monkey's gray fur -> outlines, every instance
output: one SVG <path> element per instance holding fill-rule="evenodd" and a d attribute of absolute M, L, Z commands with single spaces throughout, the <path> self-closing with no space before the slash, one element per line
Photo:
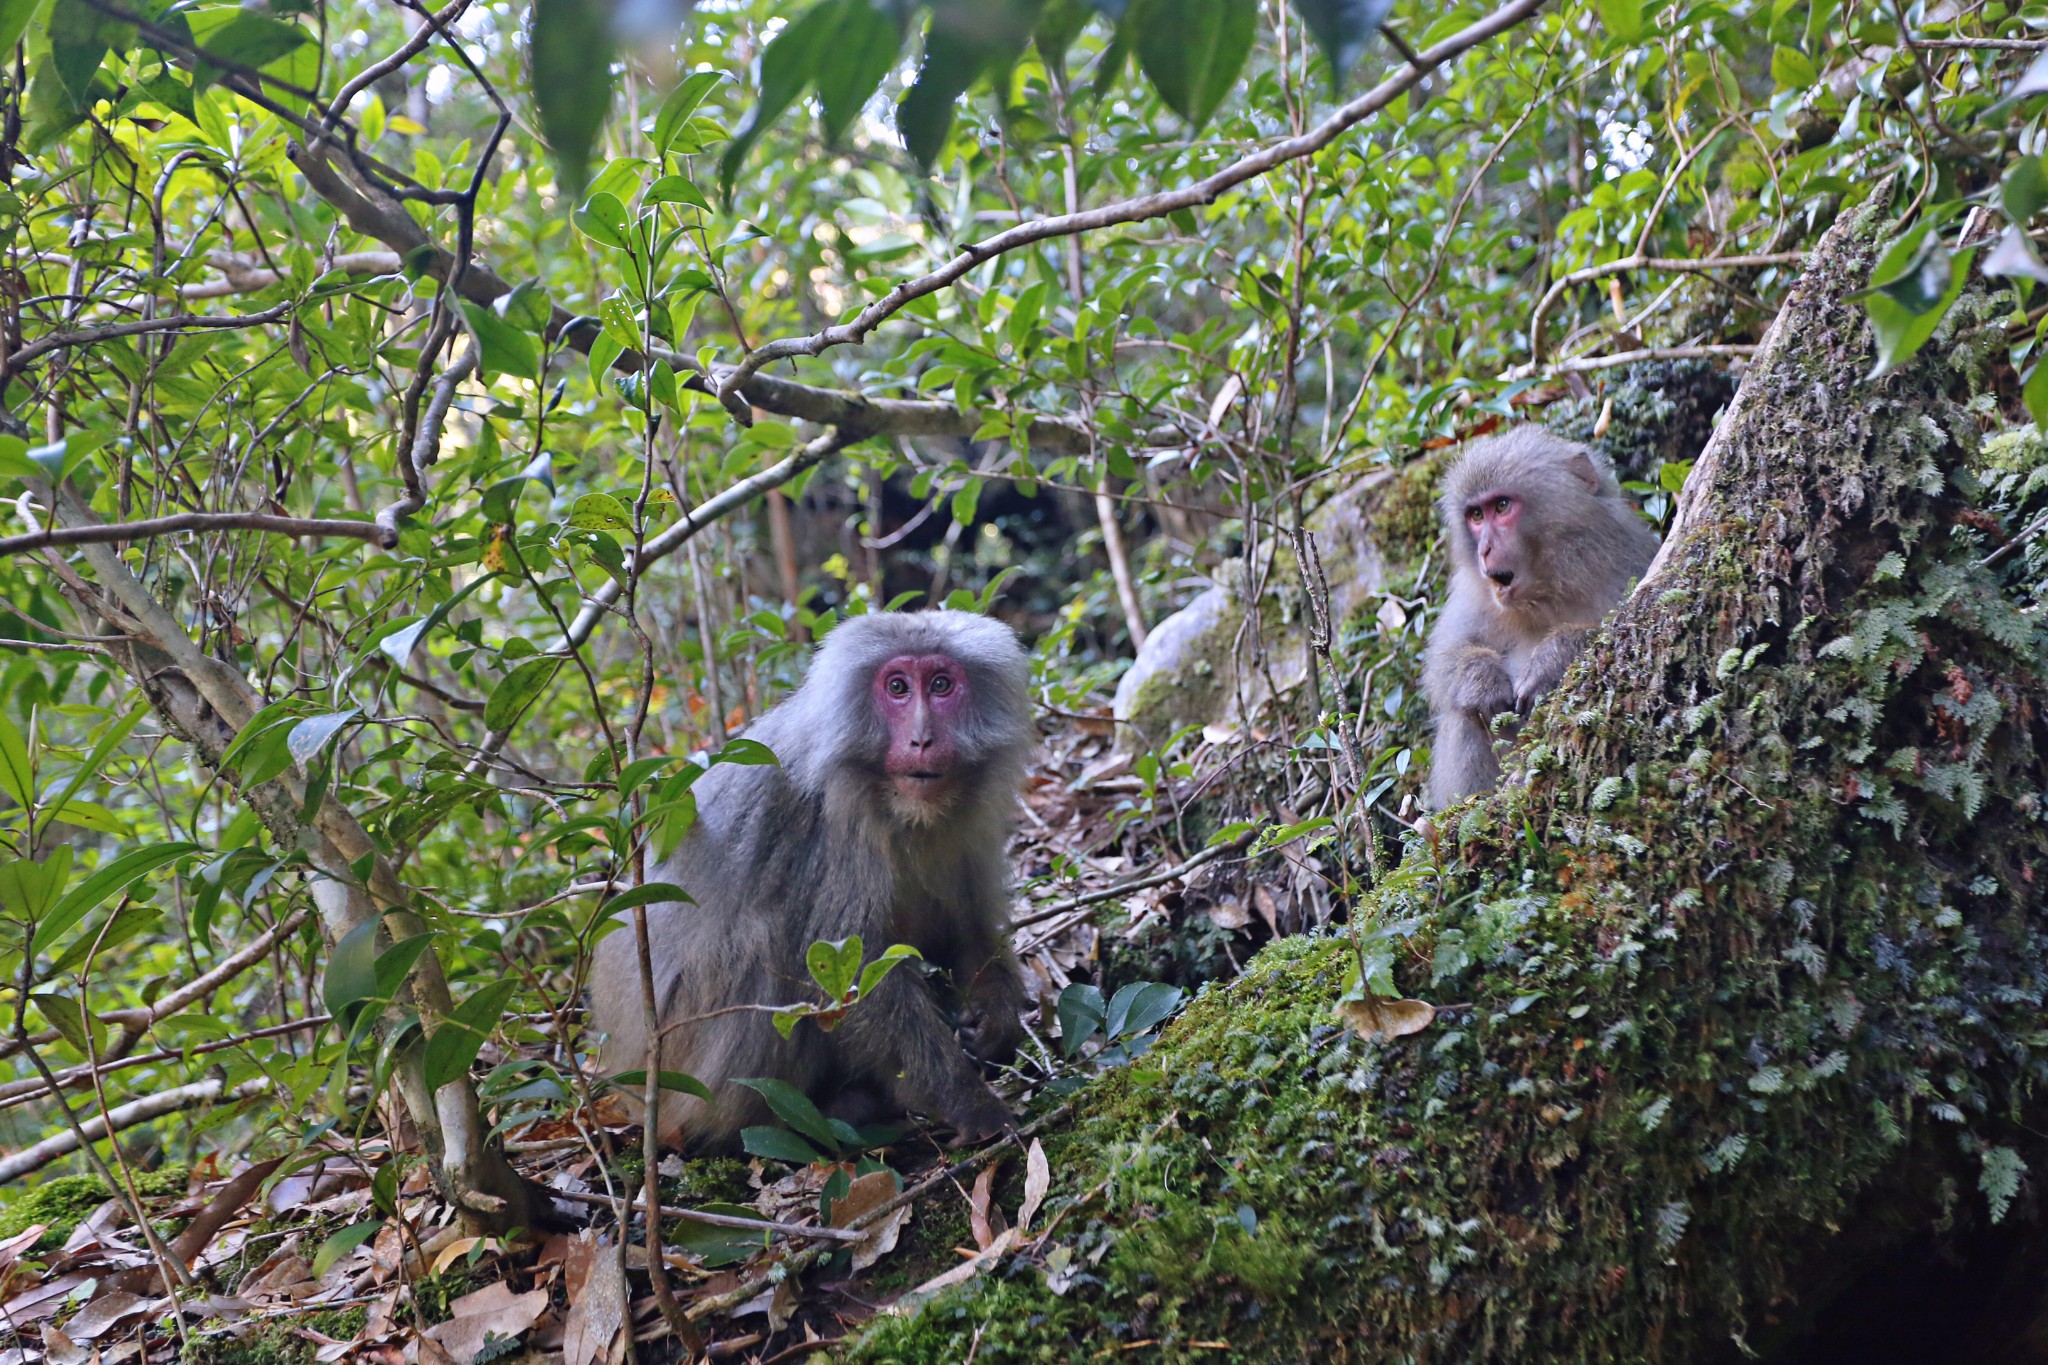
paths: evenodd
<path fill-rule="evenodd" d="M 1497 786 L 1501 775 L 1491 732 L 1492 718 L 1510 710 L 1525 717 L 1538 699 L 1553 687 L 1590 632 L 1649 566 L 1660 540 L 1627 499 L 1604 456 L 1531 424 L 1474 441 L 1446 475 L 1440 507 L 1453 560 L 1448 598 L 1431 633 L 1423 677 L 1437 731 L 1425 801 L 1434 810 Z M 1502 489 L 1519 499 L 1513 600 L 1506 603 L 1482 571 L 1466 509 Z"/>
<path fill-rule="evenodd" d="M 679 884 L 697 903 L 648 907 L 655 998 L 664 1030 L 659 1067 L 688 1073 L 711 1087 L 711 1103 L 668 1091 L 658 1122 L 663 1141 L 728 1146 L 744 1125 L 771 1121 L 760 1098 L 734 1078 L 778 1077 L 858 1122 L 875 1103 L 937 1115 L 968 1137 L 993 1133 L 1010 1122 L 1009 1110 L 984 1081 L 917 965 L 900 966 L 831 1033 L 805 1019 L 785 1041 L 764 1011 L 750 1010 L 699 1018 L 734 1006 L 787 1004 L 817 995 L 803 961 L 810 943 L 860 934 L 869 959 L 893 943 L 909 943 L 946 972 L 972 1044 L 984 1060 L 1007 1060 L 1021 1039 L 1024 993 L 1009 942 L 1006 845 L 1028 752 L 1034 743 L 1025 655 L 1010 628 L 985 616 L 952 610 L 853 617 L 834 628 L 816 652 L 802 687 L 745 732 L 776 752 L 780 766 L 716 764 L 696 783 L 697 823 L 655 878 Z M 897 655 L 949 654 L 966 672 L 968 710 L 954 730 L 960 780 L 940 810 L 907 808 L 882 771 L 890 734 L 871 697 L 876 670 Z M 635 934 L 629 921 L 598 944 L 591 973 L 591 1021 L 608 1036 L 600 1057 L 608 1074 L 642 1069 L 648 1049 Z"/>

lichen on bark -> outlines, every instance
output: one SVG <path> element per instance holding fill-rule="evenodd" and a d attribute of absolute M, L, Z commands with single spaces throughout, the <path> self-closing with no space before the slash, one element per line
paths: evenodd
<path fill-rule="evenodd" d="M 1698 465 L 1674 542 L 1534 719 L 1506 790 L 1448 814 L 1354 912 L 1368 968 L 1445 1008 L 1432 1030 L 1388 1044 L 1365 1043 L 1330 1022 L 1355 950 L 1342 934 L 1276 942 L 1235 982 L 1205 989 L 1147 1058 L 1086 1092 L 1079 1121 L 1050 1144 L 1059 1233 L 1033 1257 L 868 1333 L 852 1354 L 870 1361 L 1069 1360 L 1148 1342 L 1147 1358 L 1411 1361 L 1620 1361 L 1704 1359 L 1734 1339 L 1769 1346 L 1850 1250 L 1865 1256 L 1932 1226 L 1990 1219 L 2044 1166 L 2039 1016 L 2048 972 L 2038 879 L 2048 874 L 2042 630 L 1990 568 L 1963 490 L 1989 404 L 1978 393 L 1987 337 L 2003 312 L 1977 289 L 1914 363 L 1878 378 L 1855 289 L 1867 278 L 1882 222 L 1872 201 L 1826 235 Z"/>

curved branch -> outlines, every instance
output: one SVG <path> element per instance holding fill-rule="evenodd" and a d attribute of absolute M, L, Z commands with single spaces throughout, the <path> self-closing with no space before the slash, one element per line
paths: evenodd
<path fill-rule="evenodd" d="M 256 326 L 282 320 L 291 310 L 292 303 L 286 302 L 259 313 L 244 315 L 200 315 L 184 314 L 90 327 L 75 331 L 49 334 L 23 346 L 8 358 L 7 371 L 13 373 L 42 356 L 58 349 L 89 345 L 108 340 L 162 331 L 236 328 Z"/>
<path fill-rule="evenodd" d="M 963 249 L 939 269 L 900 283 L 850 320 L 804 337 L 778 340 L 756 348 L 719 383 L 720 398 L 734 393 L 764 366 L 778 359 L 819 355 L 831 347 L 861 342 L 873 329 L 913 301 L 943 289 L 992 258 L 1038 242 L 1155 218 L 1211 203 L 1224 192 L 1285 164 L 1314 154 L 1418 84 L 1430 71 L 1473 47 L 1524 22 L 1541 8 L 1545 0 L 1515 0 L 1427 50 L 1371 91 L 1346 104 L 1308 132 L 1276 142 L 1187 187 L 1132 198 L 1095 208 L 1025 222 Z"/>
<path fill-rule="evenodd" d="M 1549 312 L 1568 289 L 1603 277 L 1638 270 L 1701 273 L 1717 269 L 1755 268 L 1785 265 L 1799 266 L 1806 259 L 1803 251 L 1784 252 L 1707 258 L 1677 258 L 1655 257 L 1640 253 L 1569 272 L 1553 283 L 1535 306 L 1529 326 L 1532 369 L 1542 361 L 1544 323 Z"/>
<path fill-rule="evenodd" d="M 97 1141 L 112 1132 L 119 1132 L 166 1115 L 225 1099 L 237 1100 L 270 1093 L 275 1084 L 268 1078 L 258 1077 L 226 1091 L 223 1081 L 217 1077 L 153 1093 L 82 1121 L 80 1126 L 87 1139 Z M 8 1183 L 75 1152 L 83 1145 L 76 1131 L 67 1130 L 0 1160 L 0 1184 Z"/>

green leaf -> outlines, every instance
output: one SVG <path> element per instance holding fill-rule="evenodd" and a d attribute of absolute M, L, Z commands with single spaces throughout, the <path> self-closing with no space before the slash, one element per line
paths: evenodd
<path fill-rule="evenodd" d="M 510 525 L 515 501 L 529 482 L 539 482 L 551 493 L 556 490 L 550 454 L 543 452 L 532 460 L 520 473 L 498 481 L 491 485 L 482 496 L 481 509 L 487 521 L 496 525 Z"/>
<path fill-rule="evenodd" d="M 81 934 L 50 965 L 50 975 L 61 975 L 81 967 L 96 953 L 109 952 L 155 928 L 164 917 L 161 906 L 130 900 L 120 905 L 108 920 Z"/>
<path fill-rule="evenodd" d="M 631 888 L 605 901 L 600 911 L 601 918 L 640 906 L 663 904 L 695 904 L 694 899 L 681 887 L 673 883 L 657 881 Z"/>
<path fill-rule="evenodd" d="M 32 804 L 35 793 L 33 772 L 25 738 L 10 717 L 0 712 L 0 790 L 18 807 L 25 808 Z"/>
<path fill-rule="evenodd" d="M 247 67 L 260 68 L 295 51 L 311 40 L 311 35 L 301 26 L 245 9 L 206 36 L 203 46 L 205 56 Z"/>
<path fill-rule="evenodd" d="M 1294 7 L 1330 62 L 1333 87 L 1340 84 L 1392 9 L 1392 0 L 1291 0 Z"/>
<path fill-rule="evenodd" d="M 856 935 L 840 940 L 811 942 L 806 952 L 806 965 L 810 974 L 828 999 L 836 1003 L 843 999 L 853 987 L 860 971 L 864 948 L 861 938 Z"/>
<path fill-rule="evenodd" d="M 423 617 L 379 639 L 376 646 L 395 664 L 403 668 L 423 636 L 445 619 L 454 607 L 484 584 L 495 578 L 496 574 L 486 574 L 465 585 Z M 517 484 L 522 482 L 525 475 L 506 482 Z"/>
<path fill-rule="evenodd" d="M 82 918 L 112 896 L 166 866 L 203 851 L 198 844 L 175 842 L 132 851 L 102 865 L 56 902 L 38 925 L 32 948 L 37 953 L 45 951 Z"/>
<path fill-rule="evenodd" d="M 302 769 L 309 768 L 341 728 L 359 713 L 356 707 L 345 711 L 310 717 L 293 725 L 288 735 L 287 748 L 292 758 Z"/>
<path fill-rule="evenodd" d="M 94 1021 L 80 1001 L 68 994 L 54 992 L 32 993 L 31 998 L 46 1022 L 60 1034 L 66 1042 L 83 1055 L 89 1050 L 89 1031 L 96 1036 L 98 1031 L 93 1027 Z"/>
<path fill-rule="evenodd" d="M 1133 0 L 1123 22 L 1135 26 L 1135 44 L 1140 66 L 1167 104 L 1196 129 L 1203 126 L 1233 87 L 1249 53 L 1256 32 L 1258 0 Z"/>
<path fill-rule="evenodd" d="M 328 957 L 323 980 L 322 996 L 327 1010 L 345 1030 L 356 1009 L 363 1003 L 378 996 L 376 936 L 381 919 L 373 917 L 352 930 L 335 944 Z"/>
<path fill-rule="evenodd" d="M 816 80 L 821 112 L 820 129 L 826 144 L 837 144 L 868 102 L 892 67 L 903 44 L 904 33 L 897 16 L 905 11 L 894 5 L 878 5 L 869 0 L 838 0 L 839 17 L 827 48 L 829 59 L 820 62 Z"/>
<path fill-rule="evenodd" d="M 430 932 L 423 932 L 398 941 L 377 956 L 373 965 L 374 999 L 393 999 L 419 959 L 432 944 L 434 935 Z"/>
<path fill-rule="evenodd" d="M 0 0 L 0 53 L 11 54 L 31 24 L 49 0 Z"/>
<path fill-rule="evenodd" d="M 2020 1189 L 2021 1179 L 2029 1167 L 2015 1150 L 2002 1146 L 1993 1146 L 1983 1150 L 1979 1187 L 1989 1200 L 1991 1221 L 1994 1225 L 2002 1220 Z"/>
<path fill-rule="evenodd" d="M 646 190 L 645 199 L 647 203 L 678 203 L 698 208 L 707 212 L 711 211 L 710 201 L 687 176 L 670 174 L 659 178 Z"/>
<path fill-rule="evenodd" d="M 567 523 L 572 528 L 585 530 L 632 531 L 631 513 L 620 500 L 608 494 L 592 493 L 579 497 L 571 508 Z"/>
<path fill-rule="evenodd" d="M 52 68 L 74 105 L 81 108 L 89 102 L 94 78 L 110 47 L 104 36 L 102 16 L 82 0 L 56 0 L 51 12 L 47 33 Z"/>
<path fill-rule="evenodd" d="M 826 1118 L 806 1095 L 786 1082 L 771 1078 L 738 1078 L 736 1083 L 754 1090 L 762 1096 L 776 1116 L 792 1129 L 815 1141 L 828 1153 L 839 1150 L 839 1142 Z"/>
<path fill-rule="evenodd" d="M 2022 395 L 2024 403 L 2037 426 L 2043 430 L 2048 430 L 2048 362 L 2037 362 L 2027 375 L 2023 386 Z"/>
<path fill-rule="evenodd" d="M 1977 248 L 1973 246 L 1944 259 L 1948 283 L 1946 290 L 1926 310 L 1917 312 L 1901 304 L 1890 288 L 1868 295 L 1865 301 L 1878 342 L 1878 359 L 1872 371 L 1873 378 L 1888 372 L 1910 359 L 1933 334 L 1962 292 Z"/>
<path fill-rule="evenodd" d="M 720 159 L 721 196 L 729 202 L 736 173 L 754 143 L 813 82 L 826 55 L 823 49 L 839 18 L 838 0 L 823 0 L 785 26 L 764 49 L 759 60 L 758 94 L 754 105 Z"/>
<path fill-rule="evenodd" d="M 539 378 L 539 353 L 536 339 L 486 307 L 463 299 L 460 306 L 479 347 L 479 368 L 485 381 L 498 374 L 507 374 L 531 380 Z"/>
<path fill-rule="evenodd" d="M 624 205 L 617 196 L 607 191 L 597 191 L 575 213 L 574 220 L 579 229 L 587 236 L 603 245 L 623 250 L 630 248 L 630 220 Z"/>
<path fill-rule="evenodd" d="M 916 948 L 906 944 L 894 944 L 863 969 L 858 984 L 859 999 L 867 999 L 889 974 L 901 963 L 913 959 L 921 959 L 922 955 Z"/>
<path fill-rule="evenodd" d="M 696 109 L 723 78 L 721 72 L 695 72 L 680 82 L 665 100 L 657 115 L 652 132 L 652 138 L 657 156 L 665 154 Z"/>
<path fill-rule="evenodd" d="M 769 1235 L 765 1230 L 753 1232 L 743 1229 L 715 1225 L 686 1217 L 670 1221 L 672 1242 L 701 1257 L 706 1268 L 717 1268 L 745 1261 L 768 1245 Z M 727 1203 L 710 1203 L 700 1207 L 701 1212 L 756 1219 L 763 1217 L 759 1209 Z M 781 1130 L 761 1130 L 775 1133 Z"/>
<path fill-rule="evenodd" d="M 1771 62 L 1771 71 L 1774 83 L 1779 90 L 1806 92 L 1818 83 L 1819 75 L 1811 59 L 1797 49 L 1781 46 L 1774 50 Z"/>
<path fill-rule="evenodd" d="M 741 1133 L 743 1149 L 751 1155 L 803 1165 L 811 1165 L 823 1162 L 827 1158 L 796 1135 L 783 1129 L 763 1126 L 745 1127 Z"/>
<path fill-rule="evenodd" d="M 1106 1011 L 1101 991 L 1091 984 L 1073 983 L 1063 989 L 1056 1006 L 1056 1016 L 1060 1024 L 1062 1049 L 1068 1058 L 1076 1056 L 1083 1045 L 1104 1023 Z"/>
<path fill-rule="evenodd" d="M 916 82 L 898 104 L 895 120 L 906 147 L 921 166 L 930 167 L 943 148 L 954 119 L 955 100 L 971 86 L 987 64 L 988 52 L 979 39 L 941 27 L 936 18 L 926 39 L 924 55 Z"/>
<path fill-rule="evenodd" d="M 552 681 L 562 662 L 558 657 L 542 656 L 525 660 L 498 682 L 486 702 L 484 716 L 485 726 L 494 731 L 507 730 L 544 691 Z"/>
<path fill-rule="evenodd" d="M 1104 1022 L 1105 1036 L 1114 1041 L 1148 1032 L 1166 1019 L 1178 1005 L 1183 995 L 1181 988 L 1156 982 L 1130 983 L 1119 989 L 1108 1005 Z"/>
<path fill-rule="evenodd" d="M 676 1071 L 663 1070 L 656 1072 L 655 1078 L 658 1089 L 691 1095 L 708 1102 L 713 1097 L 709 1087 L 695 1077 Z M 644 1091 L 647 1073 L 644 1068 L 619 1073 L 607 1079 L 612 1086 L 630 1093 Z"/>
<path fill-rule="evenodd" d="M 779 760 L 771 748 L 760 741 L 747 738 L 736 738 L 729 741 L 710 757 L 711 763 L 726 763 L 749 766 L 778 765 Z"/>
<path fill-rule="evenodd" d="M 2001 204 L 2008 221 L 2016 227 L 2024 227 L 2048 202 L 2048 170 L 2044 170 L 2043 159 L 2037 155 L 2024 155 L 2017 158 L 2008 169 L 2001 184 Z"/>
<path fill-rule="evenodd" d="M 610 7 L 601 0 L 534 0 L 529 30 L 530 70 L 534 105 L 542 133 L 552 151 L 568 192 L 578 194 L 586 181 L 591 153 L 609 111 L 613 93 L 612 48 L 608 19 Z"/>
<path fill-rule="evenodd" d="M 528 279 L 518 285 L 500 302 L 499 311 L 506 321 L 523 332 L 538 336 L 544 335 L 553 315 L 552 307 L 545 289 L 538 280 Z"/>
<path fill-rule="evenodd" d="M 0 862 L 0 906 L 13 920 L 38 922 L 37 944 L 45 941 L 39 922 L 54 912 L 53 907 L 69 878 L 74 852 L 69 845 L 61 845 L 50 850 L 43 861 L 38 862 L 25 858 L 12 858 Z"/>
<path fill-rule="evenodd" d="M 342 1258 L 373 1238 L 385 1226 L 382 1219 L 362 1222 L 348 1226 L 325 1239 L 317 1251 L 312 1263 L 313 1274 L 316 1279 L 322 1277 Z"/>
<path fill-rule="evenodd" d="M 428 1039 L 424 1060 L 425 1082 L 430 1090 L 436 1090 L 463 1077 L 491 1032 L 496 1026 L 519 983 L 515 977 L 488 982 L 459 1004 Z"/>

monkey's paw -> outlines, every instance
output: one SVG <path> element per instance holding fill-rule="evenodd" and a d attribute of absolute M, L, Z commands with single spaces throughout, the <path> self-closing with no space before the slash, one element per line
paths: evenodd
<path fill-rule="evenodd" d="M 1462 670 L 1456 680 L 1454 700 L 1459 709 L 1475 714 L 1483 721 L 1515 709 L 1517 698 L 1515 685 L 1506 670 L 1495 659 L 1474 662 Z"/>
<path fill-rule="evenodd" d="M 957 1148 L 976 1145 L 1015 1130 L 1017 1121 L 1008 1106 L 992 1091 L 983 1086 L 981 1094 L 965 1101 L 945 1115 L 946 1123 L 955 1130 L 947 1146 Z"/>
<path fill-rule="evenodd" d="M 973 1010 L 963 1016 L 960 1032 L 962 1046 L 972 1058 L 986 1065 L 1002 1067 L 1014 1061 L 1024 1038 L 1024 1030 L 1017 1010 L 1004 1002 L 994 1002 L 986 1009 Z"/>

